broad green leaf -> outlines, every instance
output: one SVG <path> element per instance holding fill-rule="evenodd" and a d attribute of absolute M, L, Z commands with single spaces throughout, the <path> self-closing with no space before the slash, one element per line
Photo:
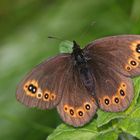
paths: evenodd
<path fill-rule="evenodd" d="M 94 129 L 89 130 L 88 127 L 78 128 L 69 127 L 65 125 L 60 125 L 48 138 L 47 140 L 102 140 L 100 139 L 109 140 L 116 140 L 118 137 L 118 132 L 115 128 L 111 128 L 104 131 L 99 132 L 97 128 L 95 124 L 93 128 Z"/>
<path fill-rule="evenodd" d="M 71 53 L 72 52 L 73 42 L 66 40 L 62 42 L 61 42 L 59 46 L 59 49 L 61 53 Z"/>
<path fill-rule="evenodd" d="M 111 121 L 115 119 L 125 118 L 126 115 L 123 113 L 117 113 L 105 112 L 101 110 L 98 110 L 97 126 L 100 127 L 104 125 L 105 125 Z"/>
<path fill-rule="evenodd" d="M 140 105 L 138 106 L 136 106 L 134 110 L 129 116 L 124 119 L 121 120 L 118 124 L 118 128 L 123 129 L 121 130 L 132 135 L 138 138 L 140 138 Z"/>

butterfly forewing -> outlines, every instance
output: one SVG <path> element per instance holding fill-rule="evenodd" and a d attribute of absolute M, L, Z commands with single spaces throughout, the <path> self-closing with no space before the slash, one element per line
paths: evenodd
<path fill-rule="evenodd" d="M 101 39 L 95 41 L 86 46 L 84 50 L 88 55 L 88 57 L 90 57 L 92 61 L 100 64 L 101 63 L 105 65 L 107 67 L 111 67 L 123 74 L 127 76 L 133 77 L 139 75 L 140 73 L 140 35 L 119 35 L 121 36 L 116 36 L 108 37 Z"/>
<path fill-rule="evenodd" d="M 18 86 L 16 94 L 17 99 L 24 104 L 29 107 L 37 107 L 43 109 L 52 108 L 56 106 L 60 101 L 62 96 L 62 92 L 64 87 L 64 82 L 65 76 L 67 72 L 69 65 L 70 59 L 70 55 L 68 54 L 64 54 L 57 56 L 46 61 L 37 66 L 27 75 L 25 79 L 24 78 Z"/>
<path fill-rule="evenodd" d="M 134 95 L 133 90 L 133 84 L 131 79 L 129 78 L 136 76 L 140 74 L 140 61 L 139 57 L 140 55 L 138 47 L 140 40 L 140 36 L 138 35 L 121 35 L 123 36 L 118 36 L 108 37 L 101 39 L 98 40 L 91 43 L 85 47 L 84 51 L 85 53 L 90 59 L 88 63 L 89 66 L 94 78 L 96 79 L 95 88 L 95 92 L 98 102 L 99 106 L 104 110 L 113 112 L 122 111 L 128 108 L 128 107 L 131 102 Z"/>

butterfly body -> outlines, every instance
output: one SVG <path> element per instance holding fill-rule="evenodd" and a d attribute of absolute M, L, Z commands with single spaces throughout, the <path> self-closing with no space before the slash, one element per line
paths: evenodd
<path fill-rule="evenodd" d="M 119 36 L 113 36 L 100 39 L 95 41 L 88 44 L 85 48 L 81 49 L 79 45 L 74 41 L 73 44 L 73 53 L 64 53 L 45 61 L 33 69 L 21 82 L 18 86 L 16 94 L 18 100 L 24 104 L 29 107 L 37 107 L 43 109 L 50 109 L 56 107 L 63 121 L 67 123 L 76 127 L 82 126 L 90 121 L 95 114 L 98 107 L 105 111 L 116 112 L 122 111 L 126 110 L 129 106 L 134 96 L 132 79 L 130 78 L 140 75 L 140 35 L 121 35 Z"/>
<path fill-rule="evenodd" d="M 74 45 L 72 55 L 73 58 L 74 56 L 74 65 L 77 70 L 79 73 L 81 80 L 86 88 L 93 94 L 94 88 L 94 83 L 92 75 L 88 65 L 88 61 L 91 59 L 87 59 L 87 57 L 85 56 L 83 51 L 78 44 L 74 41 Z"/>

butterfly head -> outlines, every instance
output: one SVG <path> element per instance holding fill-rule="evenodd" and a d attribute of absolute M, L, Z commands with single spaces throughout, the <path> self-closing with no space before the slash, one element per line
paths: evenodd
<path fill-rule="evenodd" d="M 82 52 L 82 48 L 81 50 L 79 43 L 78 45 L 74 39 L 73 44 L 73 52 L 72 53 L 76 55 L 81 53 Z"/>
<path fill-rule="evenodd" d="M 85 59 L 83 51 L 80 47 L 76 42 L 77 41 L 73 41 L 73 49 L 72 56 L 74 56 L 74 63 L 79 66 L 82 65 L 84 65 L 86 62 L 86 57 Z"/>

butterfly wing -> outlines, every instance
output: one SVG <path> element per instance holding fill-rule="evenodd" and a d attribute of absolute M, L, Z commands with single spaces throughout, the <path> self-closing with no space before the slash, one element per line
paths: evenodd
<path fill-rule="evenodd" d="M 17 89 L 16 94 L 17 100 L 29 107 L 37 107 L 43 109 L 52 108 L 56 106 L 60 101 L 62 96 L 64 85 L 64 81 L 67 70 L 69 66 L 70 60 L 70 55 L 68 54 L 62 54 L 58 56 L 57 56 L 46 61 L 45 61 L 34 68 L 21 82 L 18 86 Z"/>
<path fill-rule="evenodd" d="M 90 58 L 89 63 L 90 69 L 92 72 L 93 76 L 96 80 L 95 84 L 96 94 L 100 108 L 107 111 L 117 112 L 118 111 L 122 111 L 126 109 L 129 105 L 134 95 L 133 94 L 133 87 L 132 80 L 129 78 L 135 76 L 140 75 L 140 36 L 138 35 L 121 35 L 123 36 L 118 36 L 108 37 L 101 39 L 98 40 L 86 46 L 84 50 L 85 54 Z"/>
<path fill-rule="evenodd" d="M 80 77 L 78 70 L 72 64 L 70 68 L 69 66 L 69 70 L 66 81 L 65 82 L 64 93 L 60 102 L 57 107 L 58 112 L 60 115 L 63 121 L 67 123 L 76 127 L 81 126 L 82 126 L 91 120 L 94 115 L 96 112 L 97 107 L 96 102 L 87 89 L 86 89 L 81 80 Z"/>

